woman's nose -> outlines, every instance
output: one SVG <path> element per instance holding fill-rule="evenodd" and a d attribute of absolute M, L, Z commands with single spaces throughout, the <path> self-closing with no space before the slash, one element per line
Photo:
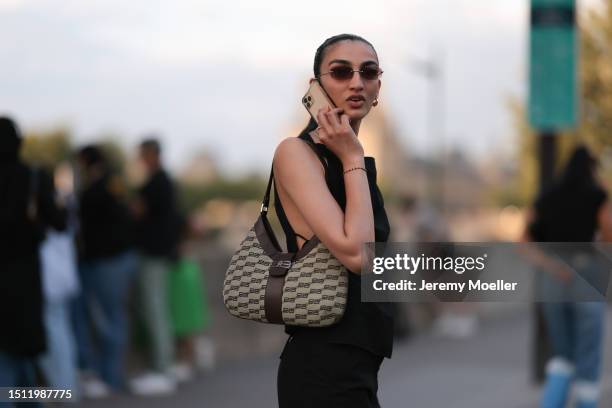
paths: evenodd
<path fill-rule="evenodd" d="M 362 90 L 364 87 L 363 79 L 361 78 L 361 74 L 358 72 L 354 72 L 349 84 L 350 89 L 353 90 Z"/>

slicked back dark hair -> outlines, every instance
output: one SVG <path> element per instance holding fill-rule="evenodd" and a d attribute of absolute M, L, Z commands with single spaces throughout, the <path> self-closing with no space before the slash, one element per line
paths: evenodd
<path fill-rule="evenodd" d="M 579 145 L 575 149 L 570 158 L 561 176 L 559 183 L 562 187 L 579 187 L 587 185 L 591 187 L 595 182 L 594 170 L 597 165 L 597 161 L 587 147 L 583 145 Z"/>
<path fill-rule="evenodd" d="M 364 43 L 371 47 L 375 54 L 377 55 L 376 51 L 371 43 L 362 37 L 357 35 L 345 33 L 333 36 L 325 40 L 317 49 L 315 55 L 313 69 L 314 75 L 317 79 L 320 75 L 320 68 L 325 55 L 325 51 L 332 45 L 342 41 L 359 41 Z"/>
<path fill-rule="evenodd" d="M 359 35 L 343 33 L 345 34 L 339 34 L 326 39 L 317 49 L 315 53 L 313 68 L 314 77 L 319 78 L 321 71 L 321 65 L 325 56 L 325 52 L 330 46 L 343 41 L 359 41 L 364 43 L 371 47 L 377 57 L 378 57 L 374 46 L 368 41 Z M 308 133 L 317 128 L 317 122 L 311 117 L 307 125 L 300 134 L 300 136 Z"/>

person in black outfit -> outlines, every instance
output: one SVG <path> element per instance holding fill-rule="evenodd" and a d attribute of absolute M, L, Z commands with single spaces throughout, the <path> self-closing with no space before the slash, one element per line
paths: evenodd
<path fill-rule="evenodd" d="M 0 121 L 0 319 L 0 387 L 35 386 L 33 360 L 40 354 L 45 351 L 46 345 L 43 321 L 43 303 L 40 270 L 39 247 L 45 236 L 45 232 L 48 227 L 63 231 L 66 227 L 66 211 L 56 204 L 53 183 L 49 175 L 39 169 L 35 170 L 22 163 L 19 157 L 21 138 L 15 123 L 10 118 L 2 117 Z"/>
<path fill-rule="evenodd" d="M 571 301 L 576 294 L 580 300 L 579 291 L 583 282 L 581 277 L 600 273 L 600 267 L 585 245 L 567 245 L 557 257 L 581 272 L 580 276 L 573 274 L 562 264 L 555 267 L 546 267 L 550 274 L 543 274 L 546 294 L 553 301 L 542 303 L 542 309 L 552 347 L 552 359 L 547 363 L 545 385 L 541 404 L 542 408 L 561 408 L 566 406 L 571 385 L 575 381 L 576 408 L 596 408 L 601 368 L 605 303 L 600 301 Z M 580 146 L 573 153 L 560 180 L 549 190 L 544 192 L 536 201 L 531 215 L 526 240 L 541 242 L 593 242 L 598 231 L 603 240 L 610 241 L 612 237 L 612 229 L 606 192 L 597 182 L 595 176 L 596 161 L 585 147 Z M 556 294 L 563 297 L 555 298 Z"/>
<path fill-rule="evenodd" d="M 349 271 L 349 284 L 346 311 L 338 324 L 323 328 L 286 326 L 285 330 L 290 336 L 282 352 L 278 373 L 278 401 L 281 408 L 320 407 L 378 407 L 378 372 L 384 357 L 391 358 L 393 338 L 393 312 L 387 303 L 361 303 L 360 296 L 361 249 L 364 242 L 386 242 L 391 232 L 381 194 L 376 183 L 376 171 L 374 157 L 364 157 L 363 149 L 357 137 L 361 121 L 378 102 L 377 97 L 381 85 L 378 58 L 373 46 L 363 38 L 348 33 L 328 38 L 315 53 L 313 81 L 319 81 L 337 108 L 321 110 L 317 116 L 318 123 L 312 119 L 298 137 L 285 139 L 277 148 L 274 160 L 275 188 L 275 208 L 285 233 L 289 252 L 297 251 L 311 236 L 316 235 Z"/>
<path fill-rule="evenodd" d="M 120 176 L 112 171 L 104 154 L 99 147 L 91 145 L 83 148 L 77 153 L 82 184 L 79 196 L 80 207 L 79 268 L 82 291 L 73 304 L 73 316 L 80 367 L 84 372 L 83 393 L 91 397 L 103 396 L 112 389 L 119 390 L 124 386 L 124 367 L 123 362 L 127 345 L 127 297 L 130 286 L 136 273 L 137 259 L 134 247 L 133 221 L 126 200 L 126 190 Z M 89 327 L 94 327 L 97 343 L 90 339 Z"/>

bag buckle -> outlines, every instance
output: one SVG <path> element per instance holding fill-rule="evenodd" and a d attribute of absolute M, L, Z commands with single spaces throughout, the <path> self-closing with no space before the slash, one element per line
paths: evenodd
<path fill-rule="evenodd" d="M 279 260 L 275 266 L 287 269 L 291 268 L 292 264 L 292 262 L 288 260 L 281 260 L 280 262 Z"/>
<path fill-rule="evenodd" d="M 292 266 L 293 262 L 289 260 L 279 260 L 274 262 L 271 266 L 269 270 L 270 275 L 272 276 L 281 277 L 286 275 L 288 271 Z"/>

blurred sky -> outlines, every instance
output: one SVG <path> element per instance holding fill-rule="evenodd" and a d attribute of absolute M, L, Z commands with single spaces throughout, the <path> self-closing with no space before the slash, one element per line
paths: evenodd
<path fill-rule="evenodd" d="M 161 135 L 171 167 L 177 169 L 201 149 L 209 149 L 228 173 L 268 169 L 275 145 L 283 136 L 295 136 L 289 131 L 308 118 L 299 101 L 306 89 L 315 49 L 325 38 L 345 31 L 362 35 L 376 46 L 384 73 L 381 100 L 407 149 L 423 154 L 431 151 L 436 145 L 428 138 L 427 115 L 428 82 L 411 67 L 409 60 L 428 57 L 433 53 L 444 54 L 446 77 L 446 139 L 449 144 L 463 147 L 477 157 L 496 151 L 510 151 L 514 142 L 506 101 L 509 96 L 525 98 L 529 2 L 525 0 L 447 0 L 311 1 L 181 0 L 168 1 L 136 0 L 0 0 L 0 112 L 14 115 L 26 130 L 66 124 L 73 130 L 77 144 L 90 141 L 101 134 L 116 133 L 126 148 L 133 148 L 144 133 L 156 131 Z M 598 0 L 579 0 L 580 9 L 596 4 Z"/>

